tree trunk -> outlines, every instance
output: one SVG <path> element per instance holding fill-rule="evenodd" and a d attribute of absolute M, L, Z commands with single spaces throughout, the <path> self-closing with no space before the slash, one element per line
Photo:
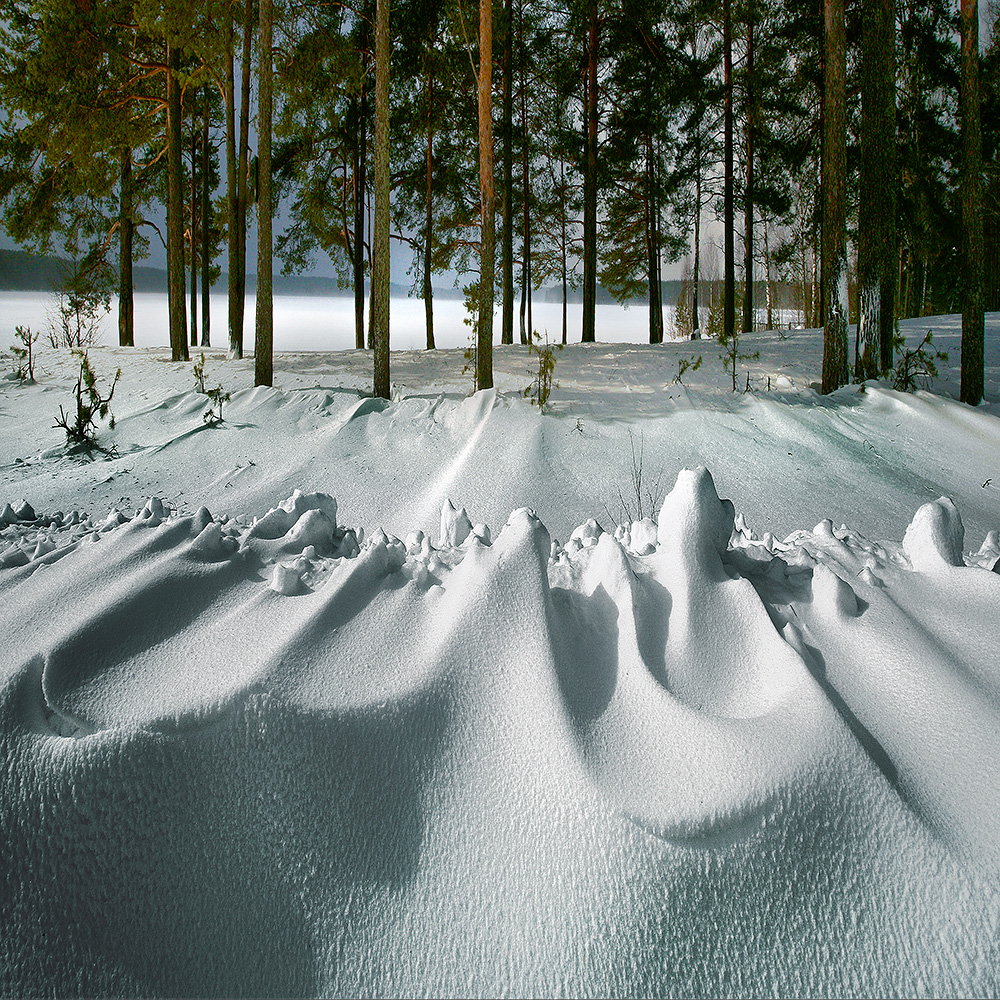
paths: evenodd
<path fill-rule="evenodd" d="M 744 259 L 745 281 L 742 324 L 744 333 L 752 332 L 754 326 L 754 155 L 755 103 L 753 72 L 754 48 L 753 14 L 751 6 L 747 12 L 746 39 L 746 149 L 744 211 Z"/>
<path fill-rule="evenodd" d="M 119 346 L 134 346 L 133 244 L 134 224 L 132 216 L 133 209 L 132 154 L 131 148 L 126 148 L 122 154 L 121 163 L 119 225 L 119 317 Z"/>
<path fill-rule="evenodd" d="M 358 106 L 357 138 L 354 147 L 354 224 L 353 271 L 355 314 L 355 343 L 357 349 L 363 349 L 365 344 L 365 215 L 367 176 L 367 140 L 368 88 L 366 82 L 367 74 L 362 72 Z M 367 21 L 363 19 L 361 45 L 363 62 L 367 60 Z"/>
<path fill-rule="evenodd" d="M 239 296 L 239 253 L 238 249 L 239 229 L 237 221 L 239 206 L 237 171 L 235 100 L 235 70 L 234 63 L 235 29 L 232 11 L 226 13 L 226 61 L 224 94 L 226 139 L 227 217 L 227 238 L 229 352 L 230 358 L 242 358 L 242 337 L 240 329 L 238 304 Z"/>
<path fill-rule="evenodd" d="M 492 89 L 492 0 L 480 0 L 478 95 L 479 159 L 481 202 L 481 254 L 476 362 L 476 385 L 479 390 L 493 387 L 492 342 L 495 260 L 495 198 L 493 168 Z"/>
<path fill-rule="evenodd" d="M 253 17 L 253 0 L 246 0 L 245 17 L 246 21 L 243 38 L 242 57 L 240 125 L 238 159 L 237 248 L 237 293 L 235 306 L 236 318 L 235 328 L 238 341 L 237 357 L 243 357 L 246 286 L 246 258 L 247 224 L 249 205 L 248 183 L 249 155 L 250 76 L 251 72 Z"/>
<path fill-rule="evenodd" d="M 390 395 L 389 362 L 389 288 L 390 281 L 389 208 L 390 185 L 389 168 L 389 108 L 390 12 L 391 0 L 376 0 L 375 73 L 375 136 L 374 195 L 375 201 L 372 255 L 373 263 L 371 295 L 372 299 L 374 350 L 373 395 L 387 399 Z"/>
<path fill-rule="evenodd" d="M 724 274 L 723 339 L 728 345 L 735 335 L 735 300 L 734 187 L 733 111 L 732 50 L 731 0 L 724 0 L 723 8 L 724 14 Z"/>
<path fill-rule="evenodd" d="M 211 256 L 211 226 L 209 125 L 210 108 L 209 99 L 210 91 L 207 84 L 203 91 L 204 104 L 202 120 L 202 174 L 201 197 L 201 228 L 202 238 L 201 242 L 202 264 L 202 323 L 201 346 L 205 347 L 210 346 L 210 294 L 211 278 L 210 274 Z"/>
<path fill-rule="evenodd" d="M 273 234 L 272 164 L 271 159 L 273 103 L 272 80 L 273 76 L 272 55 L 273 14 L 272 0 L 259 0 L 259 82 L 258 105 L 258 240 L 255 345 L 255 385 L 273 385 L 273 305 L 272 282 Z"/>
<path fill-rule="evenodd" d="M 895 144 L 885 138 L 895 134 L 895 0 L 871 0 L 862 5 L 862 111 L 859 190 L 858 267 L 858 349 L 855 364 L 855 377 L 859 380 L 874 378 L 892 366 L 892 345 L 897 254 L 895 243 L 896 179 Z"/>
<path fill-rule="evenodd" d="M 501 344 L 513 344 L 513 315 L 514 295 L 513 272 L 513 177 L 513 100 L 512 91 L 513 47 L 512 0 L 504 0 L 504 45 L 502 59 L 502 147 L 503 165 L 502 232 L 501 261 L 502 283 L 502 317 Z"/>
<path fill-rule="evenodd" d="M 584 172 L 583 267 L 583 299 L 582 342 L 592 342 L 596 340 L 597 232 L 598 79 L 598 0 L 590 0 L 589 11 L 588 41 L 586 47 L 587 65 L 585 103 L 586 150 Z"/>
<path fill-rule="evenodd" d="M 568 269 L 567 254 L 568 250 L 566 206 L 565 160 L 560 156 L 560 206 L 561 240 L 560 246 L 561 260 L 562 310 L 562 321 L 561 342 L 564 346 L 567 342 L 568 328 Z"/>
<path fill-rule="evenodd" d="M 847 383 L 849 379 L 848 350 L 848 278 L 846 247 L 846 38 L 844 0 L 824 0 L 824 83 L 822 189 L 823 193 L 822 278 L 824 345 L 822 392 L 828 393 Z"/>
<path fill-rule="evenodd" d="M 697 127 L 694 146 L 695 154 L 695 205 L 693 263 L 693 294 L 692 317 L 692 339 L 700 339 L 699 297 L 700 283 L 700 218 L 702 202 L 701 147 L 700 123 Z"/>
<path fill-rule="evenodd" d="M 433 238 L 433 141 L 434 137 L 433 124 L 433 77 L 428 59 L 427 84 L 427 141 L 426 164 L 425 213 L 424 252 L 423 269 L 423 295 L 425 307 L 426 347 L 429 350 L 435 349 L 433 313 L 432 262 Z"/>
<path fill-rule="evenodd" d="M 167 220 L 168 296 L 169 332 L 172 361 L 188 361 L 186 330 L 184 282 L 184 212 L 182 182 L 182 140 L 181 97 L 178 77 L 181 52 L 177 48 L 167 47 L 167 161 L 168 183 Z"/>
<path fill-rule="evenodd" d="M 984 295 L 982 181 L 982 142 L 980 118 L 978 23 L 978 0 L 961 0 L 961 70 L 962 170 L 961 187 L 964 279 L 962 301 L 962 329 L 961 400 L 975 406 L 981 402 L 984 394 Z"/>
<path fill-rule="evenodd" d="M 520 90 L 520 100 L 522 143 L 521 171 L 522 191 L 522 271 L 521 294 L 522 294 L 520 331 L 522 344 L 532 343 L 533 335 L 531 308 L 532 284 L 531 262 L 531 242 L 529 137 L 527 118 L 527 77 L 523 33 L 523 0 L 519 7 Z"/>
<path fill-rule="evenodd" d="M 645 201 L 646 229 L 647 283 L 649 316 L 648 323 L 650 344 L 662 343 L 662 308 L 659 298 L 657 255 L 656 214 L 654 183 L 652 143 L 652 137 L 647 133 L 645 157 L 646 161 L 645 178 L 646 197 Z"/>
<path fill-rule="evenodd" d="M 198 220 L 199 198 L 197 170 L 198 164 L 198 130 L 195 126 L 196 122 L 194 113 L 192 110 L 191 129 L 191 137 L 190 220 L 189 244 L 190 248 L 190 342 L 192 347 L 198 346 L 198 294 L 197 287 L 198 265 Z"/>

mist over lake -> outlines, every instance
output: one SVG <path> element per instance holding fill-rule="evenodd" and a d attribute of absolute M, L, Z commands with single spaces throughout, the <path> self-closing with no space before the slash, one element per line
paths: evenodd
<path fill-rule="evenodd" d="M 341 351 L 354 347 L 354 320 L 352 297 L 297 296 L 274 296 L 274 351 Z M 0 293 L 0 346 L 7 347 L 18 324 L 46 335 L 57 313 L 57 299 L 53 293 L 6 291 Z M 615 343 L 648 343 L 648 307 L 639 303 L 627 306 L 599 304 L 596 308 L 597 340 Z M 136 293 L 134 297 L 135 346 L 153 347 L 169 345 L 167 299 L 166 293 Z M 390 334 L 392 350 L 418 350 L 426 346 L 424 301 L 414 298 L 392 298 L 390 310 Z M 463 321 L 469 316 L 462 301 L 442 298 L 434 303 L 434 329 L 437 348 L 469 346 L 472 328 Z M 553 344 L 561 339 L 562 304 L 538 302 L 533 304 L 533 327 Z M 227 346 L 227 300 L 223 293 L 211 298 L 211 339 L 214 347 Z M 111 310 L 101 321 L 100 343 L 117 344 L 117 298 L 111 298 Z M 253 352 L 255 296 L 247 295 L 244 342 L 247 353 Z M 582 304 L 568 304 L 568 342 L 580 340 Z M 674 308 L 664 308 L 665 336 L 672 335 Z M 495 343 L 500 339 L 500 316 L 498 307 L 494 319 Z M 519 312 L 515 309 L 515 339 L 519 340 Z"/>

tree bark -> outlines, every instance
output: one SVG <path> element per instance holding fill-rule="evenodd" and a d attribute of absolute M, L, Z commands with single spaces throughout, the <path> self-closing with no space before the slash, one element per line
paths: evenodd
<path fill-rule="evenodd" d="M 427 83 L 427 139 L 426 162 L 425 215 L 423 274 L 423 295 L 425 307 L 426 347 L 429 351 L 435 349 L 433 307 L 432 266 L 433 236 L 433 170 L 434 166 L 433 149 L 434 132 L 433 127 L 433 78 L 430 60 L 428 58 Z"/>
<path fill-rule="evenodd" d="M 502 59 L 502 130 L 503 184 L 501 246 L 502 297 L 502 317 L 501 344 L 513 344 L 513 317 L 514 295 L 513 270 L 513 122 L 512 72 L 513 62 L 512 0 L 504 0 L 504 43 Z"/>
<path fill-rule="evenodd" d="M 533 327 L 531 310 L 532 292 L 532 274 L 531 205 L 529 139 L 527 116 L 527 69 L 525 55 L 523 32 L 523 0 L 519 5 L 519 26 L 520 74 L 521 79 L 520 100 L 522 143 L 521 169 L 522 193 L 522 265 L 520 330 L 521 344 L 530 344 L 533 338 Z"/>
<path fill-rule="evenodd" d="M 259 49 L 258 140 L 258 195 L 257 199 L 258 239 L 255 340 L 255 385 L 273 385 L 273 296 L 272 291 L 273 225 L 272 172 L 271 152 L 272 142 L 273 94 L 272 81 L 273 75 L 272 52 L 273 18 L 272 0 L 259 0 Z"/>
<path fill-rule="evenodd" d="M 476 385 L 479 390 L 493 387 L 492 344 L 495 262 L 495 198 L 493 168 L 492 89 L 492 0 L 480 0 L 478 95 L 479 159 L 481 203 L 481 254 L 476 362 Z"/>
<path fill-rule="evenodd" d="M 746 151 L 744 204 L 744 268 L 745 274 L 742 325 L 744 333 L 752 332 L 754 325 L 754 179 L 755 101 L 753 73 L 754 69 L 754 33 L 752 5 L 747 11 L 746 42 Z"/>
<path fill-rule="evenodd" d="M 211 233 L 210 164 L 209 129 L 210 106 L 209 101 L 210 91 L 207 84 L 203 91 L 204 104 L 202 119 L 202 141 L 201 229 L 202 237 L 201 243 L 202 263 L 202 321 L 201 346 L 205 347 L 210 346 L 210 296 L 211 278 L 210 274 L 211 256 Z"/>
<path fill-rule="evenodd" d="M 389 134 L 390 12 L 391 0 L 376 0 L 375 71 L 375 128 L 374 197 L 375 201 L 373 234 L 372 313 L 372 327 L 374 342 L 374 362 L 373 395 L 388 399 L 390 395 L 389 366 L 389 286 L 390 282 L 389 209 L 390 184 L 389 169 Z"/>
<path fill-rule="evenodd" d="M 598 77 L 598 47 L 599 41 L 597 0 L 590 0 L 589 11 L 588 39 L 586 49 L 587 62 L 586 83 L 586 150 L 584 171 L 583 268 L 583 299 L 582 342 L 596 342 L 597 234 Z"/>
<path fill-rule="evenodd" d="M 978 0 L 961 0 L 961 74 L 962 174 L 961 187 L 964 279 L 962 301 L 962 327 L 961 400 L 975 406 L 981 402 L 984 394 L 984 294 L 982 183 L 982 140 L 980 120 L 978 22 Z"/>
<path fill-rule="evenodd" d="M 724 281 L 723 336 L 725 343 L 730 343 L 735 334 L 735 304 L 734 183 L 733 116 L 732 45 L 731 0 L 724 0 L 723 8 L 724 18 Z"/>
<path fill-rule="evenodd" d="M 198 294 L 197 285 L 198 263 L 198 222 L 199 200 L 197 169 L 198 165 L 198 143 L 199 131 L 196 127 L 195 112 L 191 113 L 191 144 L 190 148 L 191 162 L 190 195 L 190 231 L 189 235 L 190 259 L 190 342 L 192 347 L 198 346 Z"/>
<path fill-rule="evenodd" d="M 134 232 L 133 211 L 132 150 L 127 148 L 122 152 L 120 178 L 119 238 L 119 317 L 119 346 L 134 346 L 133 241 Z"/>
<path fill-rule="evenodd" d="M 355 309 L 355 341 L 357 349 L 363 349 L 365 345 L 365 218 L 367 175 L 367 133 L 368 99 L 367 75 L 362 71 L 360 93 L 358 97 L 358 117 L 356 139 L 354 147 L 354 222 L 353 273 Z M 361 42 L 361 57 L 363 64 L 367 59 L 368 40 L 367 31 L 367 20 L 363 19 Z"/>
<path fill-rule="evenodd" d="M 182 140 L 181 97 L 178 77 L 180 60 L 180 50 L 168 46 L 166 83 L 167 95 L 167 161 L 168 183 L 167 216 L 168 303 L 171 356 L 173 361 L 188 361 L 186 329 L 184 283 L 184 212 L 182 184 Z"/>
<path fill-rule="evenodd" d="M 828 393 L 847 383 L 849 379 L 848 348 L 848 275 L 846 249 L 846 37 L 844 0 L 824 0 L 824 89 L 822 183 L 823 206 L 822 257 L 822 284 L 824 339 L 822 391 Z"/>
<path fill-rule="evenodd" d="M 235 67 L 234 63 L 235 29 L 232 11 L 226 13 L 226 60 L 224 93 L 226 140 L 226 154 L 227 238 L 229 353 L 230 358 L 242 358 L 242 338 L 239 320 L 239 276 L 239 227 L 237 222 L 239 206 L 237 171 L 235 96 Z"/>
<path fill-rule="evenodd" d="M 859 325 L 854 376 L 859 380 L 877 377 L 879 373 L 892 367 L 892 340 L 894 324 L 897 255 L 895 227 L 897 171 L 894 142 L 885 137 L 895 137 L 895 0 L 868 0 L 862 7 L 862 112 L 859 189 L 858 276 Z"/>
<path fill-rule="evenodd" d="M 245 23 L 242 52 L 240 130 L 238 155 L 237 250 L 237 292 L 235 305 L 236 317 L 235 327 L 238 340 L 237 358 L 243 356 L 246 285 L 246 258 L 247 224 L 249 205 L 248 183 L 249 161 L 249 130 L 250 94 L 253 20 L 253 0 L 246 0 Z"/>

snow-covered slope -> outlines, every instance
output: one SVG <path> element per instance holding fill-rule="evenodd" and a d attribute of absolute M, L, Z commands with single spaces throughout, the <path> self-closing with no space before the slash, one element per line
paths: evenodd
<path fill-rule="evenodd" d="M 852 387 L 824 399 L 811 391 L 816 333 L 759 337 L 758 393 L 731 395 L 717 358 L 675 385 L 678 359 L 713 345 L 571 347 L 559 355 L 551 411 L 542 415 L 519 397 L 531 374 L 522 348 L 498 350 L 498 390 L 468 396 L 459 352 L 393 356 L 397 398 L 386 404 L 362 397 L 371 355 L 279 355 L 276 389 L 249 389 L 249 365 L 209 355 L 209 379 L 235 391 L 221 427 L 204 426 L 189 367 L 169 366 L 162 351 L 94 350 L 100 373 L 125 365 L 105 457 L 67 458 L 51 423 L 74 372 L 66 355 L 43 354 L 39 384 L 2 389 L 0 621 L 0 990 L 6 994 L 279 995 L 506 995 L 995 994 L 1000 992 L 1000 668 L 1000 422 L 993 402 L 974 410 L 939 396 Z"/>

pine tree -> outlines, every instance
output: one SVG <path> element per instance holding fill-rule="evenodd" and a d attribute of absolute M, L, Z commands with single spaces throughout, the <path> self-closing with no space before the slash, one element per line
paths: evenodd
<path fill-rule="evenodd" d="M 375 123 L 374 192 L 375 204 L 373 234 L 372 303 L 372 326 L 374 345 L 374 366 L 373 395 L 388 399 L 390 395 L 389 366 L 389 294 L 390 272 L 389 223 L 390 219 L 389 132 L 389 67 L 391 45 L 390 26 L 391 0 L 376 0 L 375 57 Z"/>
<path fill-rule="evenodd" d="M 495 269 L 495 199 L 493 169 L 492 86 L 492 0 L 479 0 L 479 44 L 478 99 L 480 186 L 481 208 L 480 278 L 479 283 L 476 358 L 476 389 L 492 388 L 493 384 L 492 339 Z"/>
<path fill-rule="evenodd" d="M 823 201 L 822 270 L 824 345 L 822 392 L 831 392 L 849 381 L 847 335 L 848 311 L 848 277 L 846 253 L 846 32 L 844 0 L 824 0 L 824 80 L 822 185 Z"/>
<path fill-rule="evenodd" d="M 961 195 L 963 236 L 962 253 L 965 279 L 963 284 L 962 319 L 961 400 L 975 406 L 982 401 L 984 389 L 983 230 L 982 205 L 982 141 L 980 123 L 978 24 L 979 20 L 978 0 L 961 0 L 961 65 L 962 157 Z"/>
<path fill-rule="evenodd" d="M 272 187 L 272 75 L 272 39 L 273 25 L 271 0 L 259 0 L 259 37 L 260 47 L 259 70 L 258 149 L 258 244 L 255 343 L 255 385 L 271 385 L 273 381 L 273 368 L 272 231 L 273 210 Z"/>

